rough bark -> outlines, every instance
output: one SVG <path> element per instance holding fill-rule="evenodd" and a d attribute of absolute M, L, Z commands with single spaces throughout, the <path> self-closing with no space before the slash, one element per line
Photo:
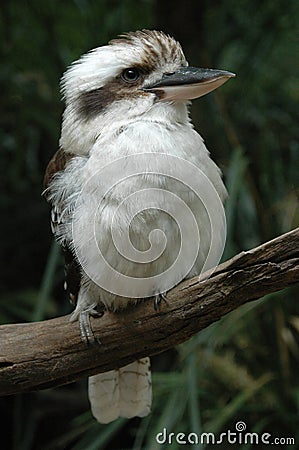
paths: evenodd
<path fill-rule="evenodd" d="M 138 358 L 159 353 L 187 340 L 193 335 L 245 303 L 282 289 L 299 281 L 299 228 L 298 228 L 258 247 L 240 254 L 218 266 L 215 271 L 183 282 L 168 293 L 167 302 L 162 302 L 159 312 L 154 311 L 152 300 L 145 301 L 120 313 L 106 313 L 102 318 L 92 319 L 92 325 L 95 335 L 101 340 L 101 345 L 87 345 L 81 340 L 78 323 L 70 323 L 69 316 L 33 323 L 4 325 L 0 326 L 0 395 L 4 395 L 46 388 L 71 382 L 85 376 L 122 366 Z"/>

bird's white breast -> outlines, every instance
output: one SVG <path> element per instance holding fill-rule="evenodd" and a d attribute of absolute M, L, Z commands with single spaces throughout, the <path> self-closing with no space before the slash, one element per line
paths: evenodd
<path fill-rule="evenodd" d="M 203 204 L 186 184 L 179 182 L 172 176 L 159 175 L 160 169 L 160 158 L 162 154 L 178 157 L 176 170 L 184 180 L 184 160 L 192 163 L 200 169 L 198 183 L 205 182 L 200 179 L 201 171 L 209 178 L 221 199 L 225 198 L 226 192 L 220 176 L 220 171 L 211 159 L 201 137 L 194 131 L 189 123 L 172 124 L 162 120 L 137 120 L 109 133 L 104 133 L 105 139 L 99 138 L 92 147 L 89 158 L 75 158 L 70 166 L 57 181 L 56 193 L 63 186 L 66 209 L 73 212 L 72 220 L 68 221 L 62 232 L 64 238 L 76 247 L 72 234 L 74 221 L 78 221 L 76 239 L 83 243 L 85 262 L 94 266 L 98 257 L 98 247 L 104 257 L 115 270 L 130 277 L 152 277 L 164 271 L 174 263 L 181 246 L 180 225 L 185 219 L 184 212 L 171 197 L 169 193 L 176 194 L 193 213 L 197 221 L 201 239 L 198 256 L 188 276 L 199 273 L 209 250 L 210 240 L 210 232 L 209 217 Z M 129 246 L 122 248 L 123 256 L 114 246 L 111 233 L 111 225 L 118 207 L 123 204 L 122 211 L 114 222 L 114 227 L 121 236 L 122 232 L 128 232 L 132 245 L 141 252 L 148 250 L 150 246 L 159 253 L 159 249 L 167 242 L 164 252 L 151 263 L 143 263 L 133 262 L 126 258 L 126 251 L 129 256 Z M 163 285 L 156 285 L 153 279 L 152 294 L 162 292 L 165 282 L 171 286 L 179 282 L 186 274 L 183 267 L 179 266 L 167 276 L 172 278 L 163 281 Z M 115 187 L 111 185 L 111 190 L 106 193 L 107 183 L 101 191 L 101 180 L 105 179 L 105 167 L 108 163 L 117 172 Z M 127 301 L 99 289 L 100 300 L 109 305 L 124 306 Z M 140 159 L 134 157 L 141 154 L 155 154 L 156 166 L 153 171 L 152 157 L 150 167 L 147 163 L 147 157 Z M 194 236 L 186 234 L 183 238 L 191 253 L 194 246 Z M 120 283 L 118 291 L 127 287 L 121 283 L 130 283 L 129 278 L 125 281 L 115 276 L 114 284 Z M 86 231 L 92 223 L 97 246 Z M 125 177 L 127 164 L 137 175 Z M 153 233 L 149 242 L 150 231 L 159 229 L 165 233 Z M 218 229 L 219 241 L 223 225 L 220 220 Z M 134 193 L 134 201 L 125 203 Z M 154 194 L 159 188 L 159 196 Z M 140 296 L 137 288 L 135 295 Z"/>

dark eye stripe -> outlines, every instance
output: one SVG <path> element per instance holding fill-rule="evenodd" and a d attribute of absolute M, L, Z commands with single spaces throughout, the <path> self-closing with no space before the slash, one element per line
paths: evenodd
<path fill-rule="evenodd" d="M 87 92 L 80 94 L 79 99 L 78 108 L 81 115 L 87 119 L 95 116 L 100 113 L 110 104 L 115 100 L 116 93 L 112 90 L 106 87 L 100 88 Z"/>
<path fill-rule="evenodd" d="M 80 93 L 78 96 L 77 102 L 78 111 L 82 118 L 87 120 L 101 113 L 114 102 L 126 98 L 132 98 L 138 86 L 143 82 L 144 78 L 149 71 L 147 69 L 136 67 L 124 69 L 122 73 L 102 87 L 89 91 Z M 128 78 L 128 81 L 123 78 L 124 72 Z M 140 91 L 135 94 L 140 96 Z"/>

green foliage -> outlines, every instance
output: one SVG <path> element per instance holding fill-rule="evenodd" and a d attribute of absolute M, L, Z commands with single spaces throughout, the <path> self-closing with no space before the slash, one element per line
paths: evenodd
<path fill-rule="evenodd" d="M 230 196 L 226 204 L 228 233 L 224 259 L 298 226 L 298 175 L 299 157 L 298 110 L 299 88 L 295 62 L 298 54 L 298 41 L 294 31 L 299 28 L 299 3 L 289 0 L 202 2 L 197 28 L 193 30 L 183 15 L 178 23 L 170 23 L 173 11 L 181 5 L 177 0 L 168 1 L 169 17 L 159 16 L 159 3 L 154 0 L 133 1 L 105 0 L 27 1 L 15 0 L 1 4 L 0 29 L 2 64 L 0 70 L 2 112 L 0 122 L 1 156 L 1 186 L 0 195 L 2 240 L 0 246 L 2 260 L 0 294 L 0 323 L 38 320 L 63 314 L 70 310 L 64 299 L 62 258 L 52 240 L 48 222 L 49 207 L 41 196 L 43 171 L 58 144 L 62 106 L 59 93 L 59 79 L 66 66 L 90 48 L 103 44 L 121 32 L 143 28 L 176 28 L 189 31 L 190 63 L 234 71 L 238 76 L 213 94 L 194 102 L 192 112 L 196 128 L 201 132 L 214 158 L 222 167 Z M 7 432 L 7 449 L 74 449 L 79 450 L 180 448 L 174 444 L 170 447 L 157 445 L 155 435 L 165 427 L 171 432 L 220 432 L 235 428 L 236 421 L 244 420 L 248 431 L 268 432 L 274 435 L 295 437 L 298 443 L 299 393 L 298 375 L 299 363 L 299 325 L 298 290 L 292 288 L 240 308 L 178 348 L 176 356 L 170 355 L 171 363 L 163 366 L 165 355 L 152 359 L 158 368 L 153 377 L 154 402 L 152 415 L 142 420 L 120 420 L 104 427 L 94 422 L 88 409 L 85 384 L 79 383 L 47 392 L 0 401 L 0 416 Z M 186 3 L 186 8 L 198 9 L 194 0 Z"/>

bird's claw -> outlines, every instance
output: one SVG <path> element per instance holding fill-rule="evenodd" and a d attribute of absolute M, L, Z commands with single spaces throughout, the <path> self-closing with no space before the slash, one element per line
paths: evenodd
<path fill-rule="evenodd" d="M 82 339 L 86 344 L 101 344 L 100 339 L 96 338 L 92 329 L 90 321 L 90 317 L 98 318 L 103 316 L 104 312 L 103 310 L 98 311 L 95 306 L 94 308 L 89 308 L 81 311 L 78 318 L 79 322 L 79 326 Z"/>
<path fill-rule="evenodd" d="M 167 298 L 166 293 L 159 293 L 154 296 L 154 308 L 156 312 L 159 310 L 159 306 L 162 301 L 165 301 L 167 304 Z"/>

